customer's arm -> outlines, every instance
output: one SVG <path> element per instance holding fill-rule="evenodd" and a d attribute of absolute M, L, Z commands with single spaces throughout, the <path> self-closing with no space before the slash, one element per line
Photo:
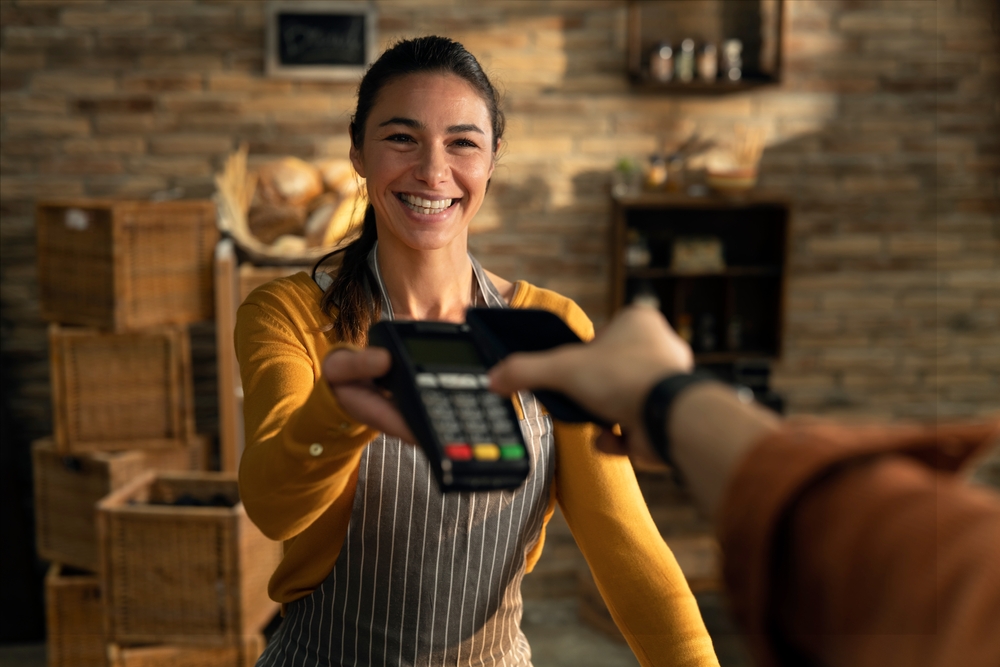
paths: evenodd
<path fill-rule="evenodd" d="M 491 371 L 492 389 L 503 394 L 526 388 L 550 388 L 567 393 L 596 414 L 621 425 L 621 437 L 605 429 L 597 443 L 604 452 L 627 454 L 646 466 L 663 464 L 650 444 L 643 418 L 643 406 L 652 387 L 667 375 L 691 371 L 692 357 L 689 346 L 675 334 L 658 310 L 634 305 L 621 313 L 587 345 L 569 345 L 550 352 L 513 354 Z M 672 457 L 682 469 L 693 494 L 703 507 L 713 513 L 737 463 L 757 439 L 779 427 L 779 419 L 767 409 L 740 401 L 735 393 L 723 383 L 703 382 L 681 393 L 669 412 L 663 428 L 669 427 Z"/>
<path fill-rule="evenodd" d="M 995 629 L 1000 607 L 1000 499 L 995 492 L 967 486 L 954 472 L 967 460 L 1000 436 L 1000 423 L 959 426 L 842 426 L 821 422 L 790 423 L 760 441 L 738 467 L 721 506 L 719 532 L 725 559 L 726 581 L 736 613 L 765 663 L 801 664 L 804 655 L 821 664 L 881 667 L 896 664 L 927 666 L 1000 664 L 1000 636 Z"/>
<path fill-rule="evenodd" d="M 1000 608 L 1000 569 L 995 566 L 1000 551 L 1000 503 L 994 493 L 971 489 L 949 474 L 998 436 L 999 424 L 947 428 L 913 427 L 849 428 L 820 423 L 784 424 L 761 408 L 741 403 L 734 391 L 719 384 L 699 383 L 680 393 L 665 418 L 673 457 L 702 506 L 716 514 L 725 560 L 726 580 L 735 610 L 765 663 L 852 665 L 996 665 L 1000 656 L 1000 638 L 994 627 Z M 589 346 L 571 346 L 549 353 L 512 356 L 493 371 L 493 389 L 503 393 L 522 388 L 549 388 L 563 391 L 603 417 L 622 424 L 624 438 L 602 433 L 603 446 L 648 460 L 653 456 L 640 412 L 650 390 L 663 376 L 688 370 L 684 346 L 655 311 L 633 307 L 615 319 Z"/>

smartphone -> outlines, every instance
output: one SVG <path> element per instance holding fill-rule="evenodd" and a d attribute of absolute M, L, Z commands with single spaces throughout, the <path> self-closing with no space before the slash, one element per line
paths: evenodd
<path fill-rule="evenodd" d="M 381 321 L 372 326 L 369 333 L 369 345 L 385 347 L 392 355 L 392 366 L 388 374 L 375 382 L 388 390 L 428 459 L 441 491 L 476 491 L 519 488 L 530 472 L 530 459 L 511 400 L 488 391 L 487 369 L 492 365 L 493 355 L 473 333 L 470 324 L 418 321 Z"/>
<path fill-rule="evenodd" d="M 493 365 L 512 353 L 543 351 L 566 344 L 583 342 L 560 317 L 548 311 L 539 309 L 491 308 L 469 308 L 466 314 L 466 321 L 489 355 L 489 366 Z M 591 422 L 606 427 L 612 426 L 608 421 L 595 415 L 562 393 L 549 390 L 533 390 L 533 393 L 546 408 L 554 419 L 571 423 Z"/>

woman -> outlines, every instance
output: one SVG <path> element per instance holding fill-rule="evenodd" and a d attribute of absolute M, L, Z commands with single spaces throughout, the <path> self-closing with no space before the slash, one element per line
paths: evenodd
<path fill-rule="evenodd" d="M 519 394 L 515 402 L 534 466 L 526 482 L 516 491 L 440 494 L 422 451 L 392 436 L 409 434 L 397 413 L 363 383 L 388 368 L 356 369 L 345 347 L 364 346 L 369 325 L 381 318 L 463 321 L 467 306 L 546 308 L 562 316 L 581 337 L 592 337 L 592 324 L 573 301 L 522 282 L 514 284 L 482 269 L 467 249 L 468 226 L 485 197 L 505 125 L 496 94 L 475 58 L 459 44 L 437 36 L 399 42 L 373 64 L 360 84 L 357 109 L 350 127 L 352 163 L 366 181 L 369 203 L 361 237 L 346 250 L 334 277 L 320 271 L 279 280 L 257 289 L 240 308 L 235 337 L 245 393 L 246 447 L 240 469 L 241 494 L 249 515 L 268 537 L 285 541 L 285 555 L 269 584 L 270 595 L 285 606 L 285 618 L 258 665 L 383 664 L 530 665 L 530 650 L 519 628 L 521 613 L 520 581 L 541 555 L 545 524 L 558 500 L 621 629 L 644 664 L 716 665 L 712 646 L 684 577 L 648 515 L 628 460 L 593 453 L 591 427 L 552 423 L 529 393 Z"/>

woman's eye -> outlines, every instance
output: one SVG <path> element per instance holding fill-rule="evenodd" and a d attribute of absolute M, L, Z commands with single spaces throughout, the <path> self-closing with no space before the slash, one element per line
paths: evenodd
<path fill-rule="evenodd" d="M 408 135 L 404 134 L 394 134 L 386 137 L 386 141 L 403 143 L 407 142 L 412 141 L 412 137 Z"/>
<path fill-rule="evenodd" d="M 458 139 L 454 144 L 460 147 L 469 147 L 474 148 L 478 147 L 476 143 L 468 139 Z"/>

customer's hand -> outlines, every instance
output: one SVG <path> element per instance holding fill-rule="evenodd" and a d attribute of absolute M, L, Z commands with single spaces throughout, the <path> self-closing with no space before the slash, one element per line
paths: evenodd
<path fill-rule="evenodd" d="M 392 363 L 391 354 L 384 348 L 372 347 L 360 350 L 341 348 L 333 351 L 323 361 L 322 372 L 344 411 L 354 419 L 388 435 L 398 437 L 408 443 L 416 443 L 416 439 L 407 425 L 402 415 L 381 389 L 374 385 L 373 380 L 386 374 Z"/>
<path fill-rule="evenodd" d="M 662 464 L 650 445 L 646 434 L 643 415 L 645 401 L 651 389 L 659 380 L 672 373 L 689 372 L 693 366 L 691 348 L 673 331 L 659 310 L 646 306 L 630 306 L 622 311 L 588 344 L 563 346 L 547 352 L 512 354 L 490 371 L 491 390 L 506 396 L 520 389 L 552 389 L 566 394 L 594 413 L 621 426 L 623 436 L 617 436 L 606 429 L 596 443 L 603 452 L 629 454 L 638 464 L 646 466 Z"/>

